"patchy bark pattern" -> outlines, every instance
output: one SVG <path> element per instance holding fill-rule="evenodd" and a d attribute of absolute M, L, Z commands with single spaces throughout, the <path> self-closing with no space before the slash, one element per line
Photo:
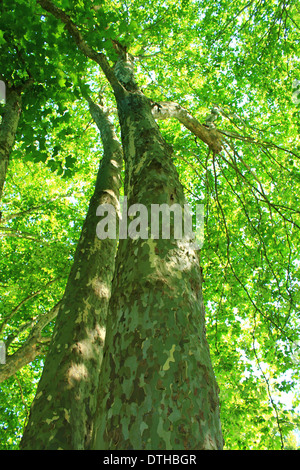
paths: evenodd
<path fill-rule="evenodd" d="M 161 102 L 157 103 L 154 103 L 152 107 L 152 113 L 155 119 L 160 119 L 162 120 L 170 118 L 175 118 L 180 122 L 196 136 L 206 143 L 213 152 L 217 154 L 221 152 L 222 148 L 222 137 L 220 133 L 215 129 L 210 129 L 200 124 L 200 122 L 196 119 L 185 109 L 178 104 L 173 102 Z"/>
<path fill-rule="evenodd" d="M 0 199 L 1 201 L 6 176 L 9 159 L 10 154 L 14 144 L 16 132 L 18 126 L 19 118 L 21 110 L 21 89 L 14 89 L 7 87 L 7 98 L 3 116 L 0 128 Z"/>
<path fill-rule="evenodd" d="M 107 326 L 107 332 L 97 405 L 97 417 L 94 421 L 93 449 L 218 449 L 222 446 L 217 389 L 205 336 L 205 324 L 199 261 L 188 240 L 134 240 L 130 239 L 120 240 Z M 172 163 L 170 150 L 162 138 L 151 111 L 150 100 L 141 94 L 132 76 L 132 68 L 124 48 L 115 48 L 123 58 L 123 65 L 119 62 L 113 72 L 102 53 L 98 53 L 89 47 L 70 18 L 48 0 L 37 0 L 40 4 L 63 22 L 80 50 L 87 56 L 99 64 L 113 88 L 117 102 L 126 162 L 125 192 L 129 204 L 142 203 L 149 208 L 152 203 L 184 204 L 184 197 L 176 170 Z M 86 375 L 84 397 L 96 390 L 93 382 L 89 385 L 88 380 L 95 380 L 95 376 Z M 78 433 L 82 420 L 78 419 L 72 422 L 74 434 Z M 52 428 L 60 417 L 54 414 L 48 423 Z M 74 372 L 74 381 L 76 376 L 84 375 L 84 370 L 78 370 Z M 67 424 L 59 429 L 61 433 L 69 433 Z M 65 420 L 70 423 L 70 414 Z M 92 393 L 88 400 L 94 400 Z M 49 438 L 54 440 L 54 432 Z M 35 424 L 40 427 L 37 418 Z"/>
<path fill-rule="evenodd" d="M 223 444 L 220 426 L 217 386 L 213 372 L 205 332 L 205 323 L 198 253 L 193 250 L 188 240 L 181 241 L 170 238 L 170 240 L 159 239 L 137 240 L 128 239 L 120 240 L 110 303 L 103 363 L 101 372 L 97 414 L 93 443 L 94 449 L 221 449 Z M 175 168 L 172 162 L 170 149 L 164 141 L 152 114 L 149 100 L 140 93 L 130 91 L 135 89 L 134 84 L 129 85 L 123 81 L 122 85 L 129 90 L 118 96 L 117 100 L 126 168 L 125 193 L 128 197 L 128 205 L 143 203 L 150 210 L 151 203 L 184 204 L 184 194 Z"/>
<path fill-rule="evenodd" d="M 89 207 L 75 255 L 73 265 L 59 311 L 52 340 L 31 412 L 30 418 L 21 442 L 21 449 L 88 449 L 96 403 L 97 390 L 105 332 L 107 307 L 110 296 L 116 246 L 116 240 L 99 240 L 96 235 L 96 225 L 99 220 L 96 216 L 96 210 L 99 204 L 111 203 L 118 210 L 122 150 L 109 121 L 103 110 L 90 102 L 90 110 L 103 135 L 104 156 L 99 169 L 94 194 L 91 199 Z"/>

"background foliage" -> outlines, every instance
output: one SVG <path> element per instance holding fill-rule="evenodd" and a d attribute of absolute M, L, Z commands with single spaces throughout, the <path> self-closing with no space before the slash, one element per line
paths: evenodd
<path fill-rule="evenodd" d="M 173 147 L 176 164 L 190 204 L 205 203 L 205 242 L 201 253 L 207 321 L 207 332 L 215 372 L 220 389 L 221 417 L 226 449 L 275 449 L 297 447 L 295 430 L 299 428 L 299 254 L 300 108 L 293 98 L 292 82 L 299 78 L 299 40 L 300 12 L 296 1 L 167 0 L 129 1 L 56 0 L 55 4 L 66 11 L 77 25 L 87 42 L 99 52 L 105 52 L 111 63 L 116 59 L 111 38 L 122 42 L 136 58 L 137 78 L 144 93 L 155 101 L 176 101 L 201 122 L 214 104 L 223 108 L 216 125 L 224 136 L 224 149 L 220 155 L 212 155 L 204 144 L 176 121 L 161 121 L 159 125 L 165 138 Z M 99 91 L 110 101 L 111 95 L 100 72 L 79 53 L 63 25 L 33 0 L 4 0 L 0 6 L 1 79 L 11 86 L 33 77 L 34 85 L 24 92 L 21 118 L 10 163 L 1 209 L 3 220 L 0 226 L 0 291 L 1 299 L 0 324 L 9 317 L 0 339 L 9 342 L 8 354 L 12 355 L 26 340 L 34 321 L 58 302 L 62 295 L 101 156 L 100 140 L 80 91 L 80 84 L 89 88 L 95 100 Z M 2 448 L 12 449 L 17 447 L 43 364 L 42 355 L 0 385 L 0 431 Z M 51 322 L 43 331 L 44 337 L 50 337 L 53 326 Z"/>

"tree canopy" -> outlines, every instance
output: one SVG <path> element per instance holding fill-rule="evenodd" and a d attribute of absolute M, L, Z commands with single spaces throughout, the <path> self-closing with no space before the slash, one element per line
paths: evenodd
<path fill-rule="evenodd" d="M 120 133 L 113 95 L 106 78 L 117 57 L 116 47 L 125 48 L 135 59 L 136 79 L 144 94 L 151 99 L 158 112 L 169 102 L 176 104 L 178 112 L 157 120 L 163 136 L 173 150 L 173 159 L 190 205 L 204 204 L 205 236 L 200 255 L 203 277 L 203 293 L 206 310 L 206 329 L 214 370 L 220 390 L 221 420 L 226 449 L 287 449 L 299 426 L 299 272 L 300 94 L 299 43 L 300 13 L 297 1 L 195 0 L 167 1 L 41 0 L 3 0 L 0 5 L 0 79 L 6 84 L 7 100 L 1 106 L 0 144 L 4 140 L 6 111 L 12 91 L 21 97 L 18 103 L 19 117 L 9 156 L 1 205 L 0 232 L 0 331 L 7 350 L 6 364 L 1 364 L 0 424 L 1 446 L 4 450 L 17 448 L 41 372 L 53 329 L 57 305 L 62 297 L 103 152 L 98 130 L 89 111 L 87 96 L 111 106 L 116 132 Z M 220 151 L 206 139 L 204 121 L 214 106 L 219 109 L 214 129 L 222 143 Z M 199 123 L 200 135 L 195 129 Z"/>

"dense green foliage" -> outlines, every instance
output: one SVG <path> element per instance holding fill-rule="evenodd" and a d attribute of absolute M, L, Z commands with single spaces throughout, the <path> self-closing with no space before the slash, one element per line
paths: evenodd
<path fill-rule="evenodd" d="M 129 1 L 55 0 L 55 4 L 64 10 L 78 26 L 86 42 L 98 52 L 105 52 L 111 64 L 116 58 L 111 39 L 117 39 L 136 57 L 137 79 L 145 94 L 155 101 L 176 101 L 202 123 L 214 104 L 222 108 L 217 125 L 224 138 L 222 152 L 218 156 L 208 151 L 207 146 L 174 120 L 158 122 L 164 137 L 173 148 L 178 171 L 190 204 L 205 203 L 205 241 L 200 255 L 203 270 L 208 339 L 220 392 L 222 428 L 227 449 L 278 449 L 290 445 L 290 434 L 299 427 L 299 310 L 300 262 L 299 257 L 300 105 L 293 97 L 293 81 L 299 79 L 299 43 L 300 13 L 296 1 L 217 1 L 205 0 Z M 2 218 L 0 226 L 0 316 L 1 338 L 9 345 L 7 353 L 11 355 L 23 345 L 38 317 L 52 308 L 61 298 L 93 186 L 101 153 L 100 140 L 79 87 L 90 89 L 94 99 L 100 91 L 110 103 L 112 97 L 103 75 L 77 48 L 65 27 L 34 0 L 4 0 L 0 5 L 0 78 L 9 86 L 18 86 L 30 78 L 34 82 L 23 94 L 22 113 L 8 170 L 3 200 L 1 204 Z M 17 448 L 43 363 L 43 353 L 0 385 L 0 447 L 7 449 Z M 45 338 L 51 337 L 52 321 L 42 330 Z M 42 351 L 47 351 L 47 340 Z"/>

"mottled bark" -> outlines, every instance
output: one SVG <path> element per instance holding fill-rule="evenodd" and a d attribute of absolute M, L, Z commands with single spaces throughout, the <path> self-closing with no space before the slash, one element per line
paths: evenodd
<path fill-rule="evenodd" d="M 75 255 L 73 264 L 56 322 L 52 340 L 42 375 L 32 407 L 30 417 L 21 442 L 21 449 L 81 449 L 88 448 L 92 429 L 96 402 L 99 373 L 101 367 L 108 301 L 110 297 L 116 247 L 117 241 L 109 239 L 101 240 L 96 236 L 96 227 L 99 219 L 96 215 L 96 209 L 100 204 L 111 203 L 118 211 L 122 149 L 114 133 L 113 128 L 104 110 L 90 101 L 90 110 L 101 131 L 104 150 L 104 155 L 99 170 L 96 183 Z"/>
<path fill-rule="evenodd" d="M 7 170 L 9 161 L 9 157 L 15 141 L 15 137 L 20 115 L 21 109 L 21 89 L 8 88 L 7 89 L 6 103 L 4 111 L 0 128 L 0 201 L 2 198 L 3 188 L 5 183 Z"/>
<path fill-rule="evenodd" d="M 94 426 L 93 449 L 221 449 L 223 443 L 221 434 L 217 386 L 212 368 L 205 332 L 205 323 L 199 259 L 189 240 L 163 239 L 151 239 L 149 234 L 149 239 L 120 239 L 110 303 L 103 363 L 101 371 L 97 415 Z M 163 139 L 152 114 L 150 101 L 138 92 L 130 76 L 130 68 L 127 63 L 122 72 L 120 64 L 115 70 L 122 85 L 129 90 L 118 96 L 117 100 L 126 168 L 125 193 L 128 197 L 128 205 L 140 203 L 146 206 L 150 215 L 150 204 L 179 204 L 183 207 L 185 200 L 182 187 L 172 161 L 170 149 Z"/>
<path fill-rule="evenodd" d="M 104 356 L 101 371 L 96 420 L 94 420 L 93 449 L 221 449 L 222 445 L 217 388 L 205 335 L 205 323 L 199 259 L 188 240 L 177 241 L 172 236 L 170 240 L 120 239 L 108 319 Z M 172 162 L 170 150 L 162 138 L 151 111 L 150 101 L 140 93 L 132 77 L 132 67 L 129 62 L 117 65 L 114 74 L 103 55 L 92 50 L 84 40 L 75 24 L 48 0 L 36 0 L 46 9 L 63 22 L 80 50 L 87 56 L 99 64 L 113 88 L 117 102 L 126 162 L 125 192 L 129 205 L 140 202 L 150 208 L 152 203 L 184 204 L 184 194 Z M 59 416 L 54 416 L 49 423 L 53 427 Z M 121 47 L 116 51 L 122 54 L 125 49 Z M 72 430 L 78 433 L 78 424 Z M 64 432 L 68 431 L 67 422 Z"/>
<path fill-rule="evenodd" d="M 221 152 L 222 148 L 222 136 L 217 129 L 210 129 L 204 126 L 185 109 L 178 104 L 173 102 L 161 102 L 157 103 L 154 103 L 152 107 L 152 113 L 155 119 L 162 120 L 170 118 L 175 118 L 180 122 L 196 136 L 200 138 L 203 142 L 207 144 L 212 151 L 217 154 Z"/>

